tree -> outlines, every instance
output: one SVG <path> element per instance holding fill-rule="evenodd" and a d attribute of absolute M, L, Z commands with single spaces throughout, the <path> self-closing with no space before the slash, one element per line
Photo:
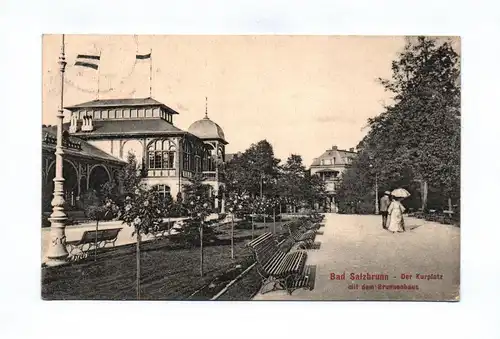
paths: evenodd
<path fill-rule="evenodd" d="M 271 144 L 267 140 L 263 140 L 253 144 L 245 152 L 240 155 L 236 156 L 229 162 L 223 166 L 223 170 L 227 189 L 232 192 L 237 192 L 242 195 L 245 192 L 253 196 L 270 194 L 273 190 L 273 186 L 274 180 L 277 176 L 277 166 L 280 160 L 274 157 L 274 152 Z"/>
<path fill-rule="evenodd" d="M 340 190 L 344 196 L 355 187 L 357 192 L 355 197 L 365 199 L 375 197 L 371 192 L 376 173 L 380 187 L 390 188 L 400 186 L 415 190 L 414 181 L 419 181 L 433 186 L 435 192 L 445 200 L 446 198 L 459 199 L 460 159 L 460 81 L 459 58 L 450 43 L 440 41 L 434 38 L 419 37 L 408 39 L 403 51 L 392 64 L 392 79 L 380 79 L 381 84 L 394 95 L 394 104 L 386 107 L 383 113 L 368 121 L 370 129 L 367 135 L 358 146 L 360 153 L 356 162 L 346 173 Z M 366 188 L 358 187 L 362 180 Z"/>
<path fill-rule="evenodd" d="M 203 263 L 204 257 L 203 246 L 204 236 L 215 237 L 216 233 L 210 226 L 210 222 L 207 222 L 206 218 L 210 215 L 213 209 L 212 205 L 213 201 L 210 196 L 210 186 L 203 183 L 203 178 L 201 175 L 197 175 L 192 179 L 190 184 L 184 186 L 185 198 L 183 202 L 184 209 L 186 210 L 190 218 L 180 231 L 180 236 L 185 239 L 192 242 L 198 238 L 200 247 L 200 275 L 203 276 Z"/>
<path fill-rule="evenodd" d="M 317 175 L 311 175 L 310 171 L 307 171 L 304 176 L 302 188 L 302 198 L 305 204 L 311 208 L 313 208 L 315 203 L 325 198 L 326 193 L 325 184 L 323 180 Z"/>
<path fill-rule="evenodd" d="M 102 220 L 108 220 L 119 215 L 119 208 L 114 201 L 105 195 L 106 189 L 104 189 L 99 192 L 92 190 L 88 191 L 84 196 L 83 200 L 85 212 L 85 215 L 90 219 L 96 222 L 96 236 L 94 246 L 94 261 L 97 257 L 98 239 L 98 235 L 99 223 Z"/>
<path fill-rule="evenodd" d="M 162 220 L 162 211 L 157 207 L 160 205 L 159 196 L 155 190 L 149 189 L 142 185 L 138 185 L 133 193 L 127 193 L 123 207 L 121 211 L 121 217 L 123 222 L 135 228 L 132 235 L 137 235 L 136 250 L 136 267 L 137 271 L 136 286 L 137 299 L 140 300 L 140 284 L 141 268 L 140 253 L 141 235 L 147 235 L 161 224 Z"/>
<path fill-rule="evenodd" d="M 231 214 L 231 232 L 230 236 L 231 240 L 231 258 L 234 259 L 234 217 L 237 213 L 241 217 L 243 213 L 248 210 L 249 204 L 249 196 L 245 194 L 241 195 L 237 193 L 230 193 L 227 200 L 226 204 L 228 210 Z M 254 226 L 252 222 L 252 240 L 253 238 Z"/>
<path fill-rule="evenodd" d="M 118 176 L 117 180 L 120 187 L 122 195 L 126 196 L 135 192 L 136 188 L 140 185 L 144 174 L 139 168 L 140 167 L 137 161 L 135 154 L 129 151 L 127 155 L 127 164 L 118 172 Z"/>
<path fill-rule="evenodd" d="M 289 197 L 291 200 L 299 202 L 303 200 L 304 196 L 303 197 L 304 189 L 307 188 L 304 181 L 305 173 L 305 168 L 302 163 L 302 157 L 299 155 L 292 154 L 287 160 L 285 164 L 281 168 L 279 180 L 279 193 L 284 196 Z"/>

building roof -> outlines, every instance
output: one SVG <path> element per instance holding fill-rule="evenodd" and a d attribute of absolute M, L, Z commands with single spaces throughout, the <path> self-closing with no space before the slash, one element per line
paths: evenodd
<path fill-rule="evenodd" d="M 321 164 L 321 160 L 326 159 L 335 159 L 335 163 L 333 165 L 337 166 L 338 165 L 346 165 L 350 164 L 345 161 L 345 158 L 353 158 L 356 154 L 353 149 L 349 150 L 350 151 L 344 150 L 340 150 L 335 146 L 333 146 L 332 149 L 327 150 L 321 155 L 317 158 L 314 158 L 312 163 L 311 166 L 322 166 Z"/>
<path fill-rule="evenodd" d="M 146 98 L 136 98 L 114 99 L 102 99 L 94 100 L 87 102 L 71 106 L 64 107 L 69 110 L 73 110 L 81 108 L 116 107 L 126 107 L 149 106 L 159 106 L 164 108 L 168 110 L 172 114 L 179 114 L 176 111 L 164 104 L 150 97 Z"/>
<path fill-rule="evenodd" d="M 221 127 L 217 124 L 208 118 L 206 115 L 203 119 L 196 121 L 188 128 L 188 132 L 196 136 L 201 139 L 211 139 L 220 140 L 226 144 L 224 133 Z"/>
<path fill-rule="evenodd" d="M 78 157 L 82 157 L 95 159 L 113 162 L 118 163 L 125 163 L 124 161 L 109 154 L 88 143 L 81 139 L 72 136 L 68 136 L 66 140 L 70 142 L 70 147 L 65 147 L 64 149 L 64 153 Z M 57 126 L 52 126 L 50 127 L 42 127 L 42 143 L 43 147 L 55 148 L 55 144 L 47 141 L 51 139 L 56 139 L 57 135 Z M 71 147 L 73 145 L 79 147 Z"/>
<path fill-rule="evenodd" d="M 166 133 L 177 134 L 184 134 L 186 132 L 176 127 L 170 123 L 160 118 L 148 118 L 146 119 L 137 119 L 115 120 L 94 120 L 93 125 L 94 129 L 92 131 L 86 132 L 79 131 L 75 133 L 72 133 L 72 135 L 84 137 L 87 136 L 104 136 L 127 135 L 152 134 L 162 134 Z M 65 128 L 69 128 L 69 124 L 65 124 Z"/>

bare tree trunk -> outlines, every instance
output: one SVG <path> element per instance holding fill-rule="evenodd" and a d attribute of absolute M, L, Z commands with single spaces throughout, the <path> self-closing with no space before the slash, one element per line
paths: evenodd
<path fill-rule="evenodd" d="M 141 271 L 140 254 L 140 250 L 141 236 L 139 231 L 137 231 L 136 251 L 136 296 L 137 300 L 140 300 L 140 281 Z"/>
<path fill-rule="evenodd" d="M 251 235 L 252 237 L 252 241 L 254 238 L 254 216 L 252 213 L 251 219 L 252 227 L 252 231 Z"/>
<path fill-rule="evenodd" d="M 203 220 L 200 225 L 200 276 L 203 276 L 203 263 L 204 259 L 203 244 Z"/>
<path fill-rule="evenodd" d="M 97 217 L 96 222 L 96 231 L 95 242 L 94 257 L 94 261 L 96 261 L 97 254 L 98 238 L 98 228 L 99 220 Z"/>
<path fill-rule="evenodd" d="M 427 206 L 428 187 L 427 181 L 423 180 L 421 182 L 421 188 L 422 206 L 422 211 L 425 211 Z"/>
<path fill-rule="evenodd" d="M 231 259 L 234 259 L 234 214 L 232 214 L 231 227 Z"/>
<path fill-rule="evenodd" d="M 448 199 L 448 210 L 451 212 L 453 212 L 452 201 L 450 196 Z"/>
<path fill-rule="evenodd" d="M 263 218 L 264 222 L 264 226 L 267 231 L 268 228 L 266 222 L 266 214 L 264 214 Z"/>
<path fill-rule="evenodd" d="M 275 209 L 273 209 L 273 233 L 276 234 L 276 216 Z"/>

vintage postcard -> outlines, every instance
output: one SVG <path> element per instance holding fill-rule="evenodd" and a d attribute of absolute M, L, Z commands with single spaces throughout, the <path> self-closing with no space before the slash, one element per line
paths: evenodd
<path fill-rule="evenodd" d="M 41 283 L 43 300 L 384 300 L 459 301 L 460 291 L 460 161 L 461 95 L 460 38 L 435 36 L 293 36 L 43 35 L 43 109 L 42 142 Z"/>

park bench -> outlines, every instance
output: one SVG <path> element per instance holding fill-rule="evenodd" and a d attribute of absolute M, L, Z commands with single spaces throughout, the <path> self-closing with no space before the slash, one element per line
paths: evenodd
<path fill-rule="evenodd" d="M 254 255 L 257 265 L 257 273 L 261 276 L 262 282 L 261 292 L 265 293 L 276 290 L 280 288 L 285 290 L 291 295 L 295 289 L 302 287 L 312 289 L 312 283 L 314 279 L 315 266 L 306 266 L 307 253 L 303 251 L 298 251 L 287 253 L 280 250 L 272 233 L 266 232 L 248 244 Z M 265 286 L 273 283 L 273 287 L 270 291 L 262 292 Z"/>
<path fill-rule="evenodd" d="M 112 228 L 114 229 L 94 230 L 84 231 L 82 237 L 78 240 L 66 242 L 67 249 L 70 256 L 73 260 L 85 258 L 88 254 L 89 250 L 97 248 L 103 248 L 107 246 L 105 245 L 111 244 L 114 246 L 121 228 Z"/>
<path fill-rule="evenodd" d="M 175 226 L 175 221 L 166 221 L 168 222 L 164 222 L 159 225 L 151 232 L 155 238 L 163 237 L 169 235 L 170 230 Z"/>
<path fill-rule="evenodd" d="M 289 231 L 290 237 L 296 245 L 297 243 L 299 248 L 305 249 L 313 247 L 316 234 L 316 230 L 308 230 L 304 229 L 301 225 L 302 221 L 293 221 L 282 226 Z"/>

